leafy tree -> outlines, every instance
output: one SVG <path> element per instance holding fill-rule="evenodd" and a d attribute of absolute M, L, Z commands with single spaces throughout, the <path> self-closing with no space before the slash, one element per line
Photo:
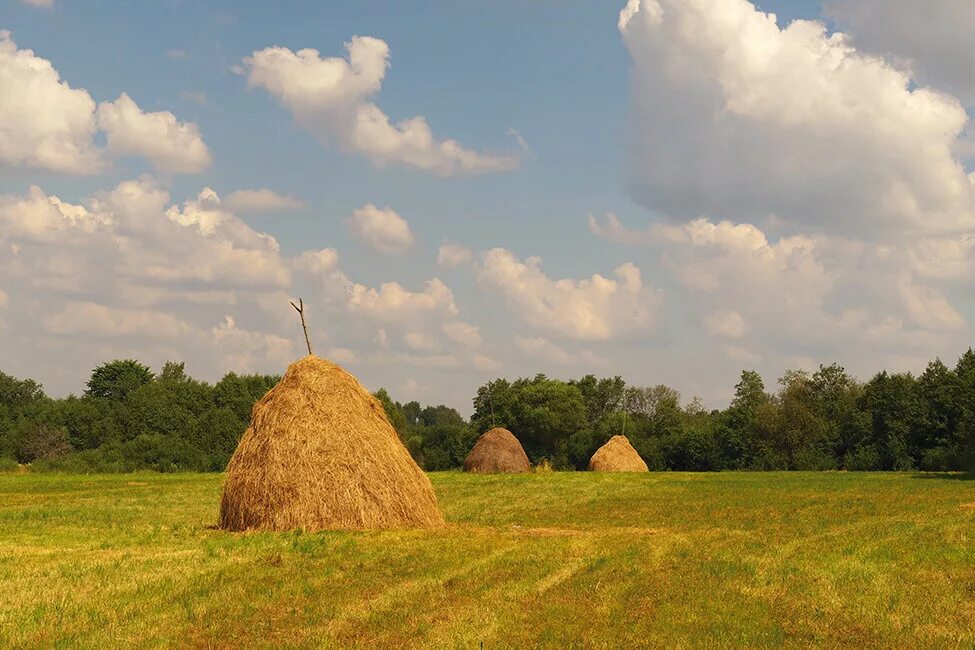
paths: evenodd
<path fill-rule="evenodd" d="M 522 444 L 530 460 L 536 464 L 546 458 L 559 468 L 569 467 L 569 441 L 572 436 L 587 426 L 587 414 L 584 398 L 579 388 L 562 381 L 550 379 L 541 374 L 530 379 L 520 379 L 510 384 L 505 380 L 497 380 L 479 389 L 474 401 L 475 411 L 471 424 L 478 433 L 482 433 L 496 424 L 510 429 Z"/>
<path fill-rule="evenodd" d="M 588 424 L 591 428 L 608 416 L 623 408 L 626 395 L 626 385 L 621 377 L 597 379 L 594 375 L 588 375 L 579 380 L 569 382 L 569 384 L 578 388 L 582 395 L 586 407 Z"/>
<path fill-rule="evenodd" d="M 387 416 L 390 422 L 402 440 L 406 440 L 408 432 L 407 427 L 407 419 L 401 405 L 392 400 L 385 388 L 380 388 L 375 395 L 382 405 Z"/>
<path fill-rule="evenodd" d="M 250 422 L 252 406 L 280 381 L 281 377 L 276 375 L 241 375 L 231 372 L 226 375 L 213 387 L 215 404 L 220 407 L 230 409 L 242 422 Z"/>
<path fill-rule="evenodd" d="M 118 360 L 101 365 L 95 369 L 87 383 L 86 396 L 117 401 L 122 401 L 134 390 L 149 383 L 153 380 L 153 374 L 148 367 L 133 360 Z"/>

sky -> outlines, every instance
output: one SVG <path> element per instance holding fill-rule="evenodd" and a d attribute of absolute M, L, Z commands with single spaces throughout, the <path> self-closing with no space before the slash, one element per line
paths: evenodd
<path fill-rule="evenodd" d="M 213 381 L 229 371 L 280 373 L 305 350 L 291 299 L 306 302 L 314 351 L 348 368 L 372 390 L 385 386 L 397 400 L 449 404 L 468 414 L 476 387 L 495 377 L 619 375 L 636 385 L 665 383 L 715 409 L 725 406 L 742 369 L 758 369 L 770 388 L 785 371 L 838 362 L 864 380 L 880 369 L 919 372 L 936 356 L 951 362 L 970 345 L 975 306 L 975 74 L 975 6 L 968 0 L 942 0 L 935 10 L 913 0 L 697 0 L 430 2 L 257 2 L 0 0 L 0 371 L 35 378 L 54 396 L 81 392 L 92 368 L 109 359 L 134 357 L 157 369 L 167 360 L 184 360 L 191 375 Z"/>

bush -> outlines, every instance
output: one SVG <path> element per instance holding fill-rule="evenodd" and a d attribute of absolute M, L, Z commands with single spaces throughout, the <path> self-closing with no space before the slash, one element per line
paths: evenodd
<path fill-rule="evenodd" d="M 924 453 L 921 463 L 921 469 L 925 471 L 939 472 L 959 470 L 963 469 L 960 462 L 961 455 L 957 450 L 940 446 L 928 450 Z"/>
<path fill-rule="evenodd" d="M 827 471 L 836 469 L 836 463 L 833 457 L 829 454 L 817 448 L 811 447 L 800 448 L 795 454 L 794 459 L 794 469 L 798 471 Z"/>
<path fill-rule="evenodd" d="M 125 473 L 135 471 L 139 469 L 126 461 L 117 446 L 107 446 L 99 449 L 76 452 L 58 458 L 38 460 L 29 467 L 32 472 L 45 473 L 76 473 L 83 474 L 106 473 Z"/>
<path fill-rule="evenodd" d="M 844 467 L 850 471 L 878 471 L 881 467 L 881 458 L 879 453 L 874 446 L 865 446 L 858 448 L 852 452 L 847 454 L 844 460 Z"/>
<path fill-rule="evenodd" d="M 46 460 L 55 459 L 69 454 L 72 450 L 67 431 L 61 428 L 41 424 L 31 428 L 26 437 L 21 449 L 21 459 L 28 463 L 40 460 Z"/>
<path fill-rule="evenodd" d="M 0 458 L 0 473 L 10 473 L 14 472 L 19 471 L 20 467 L 19 463 L 13 458 Z"/>

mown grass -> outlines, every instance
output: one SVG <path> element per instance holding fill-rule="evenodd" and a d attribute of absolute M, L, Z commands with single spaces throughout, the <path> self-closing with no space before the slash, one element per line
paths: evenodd
<path fill-rule="evenodd" d="M 599 475 L 578 473 L 486 477 L 451 473 L 431 475 L 450 526 L 438 532 L 229 534 L 214 529 L 221 475 L 140 475 L 106 476 L 0 475 L 0 646 L 153 646 L 472 647 L 801 646 L 975 647 L 975 481 L 952 475 L 832 474 L 710 474 Z"/>

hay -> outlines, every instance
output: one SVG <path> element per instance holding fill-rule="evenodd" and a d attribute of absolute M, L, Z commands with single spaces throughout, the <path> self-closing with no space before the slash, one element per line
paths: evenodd
<path fill-rule="evenodd" d="M 464 467 L 465 472 L 482 473 L 516 473 L 531 472 L 531 466 L 529 460 L 517 438 L 508 430 L 500 427 L 490 430 L 481 436 L 465 460 Z"/>
<path fill-rule="evenodd" d="M 440 527 L 444 521 L 429 480 L 412 459 L 389 422 L 380 403 L 351 375 L 328 361 L 310 355 L 291 365 L 281 381 L 253 407 L 251 422 L 229 464 L 220 509 L 220 528 L 231 531 L 260 530 L 275 531 L 301 529 L 310 531 L 332 529 L 349 530 Z"/>
<path fill-rule="evenodd" d="M 625 436 L 617 435 L 612 438 L 595 453 L 591 459 L 588 467 L 590 471 L 605 472 L 648 472 L 648 466 L 631 445 Z"/>

